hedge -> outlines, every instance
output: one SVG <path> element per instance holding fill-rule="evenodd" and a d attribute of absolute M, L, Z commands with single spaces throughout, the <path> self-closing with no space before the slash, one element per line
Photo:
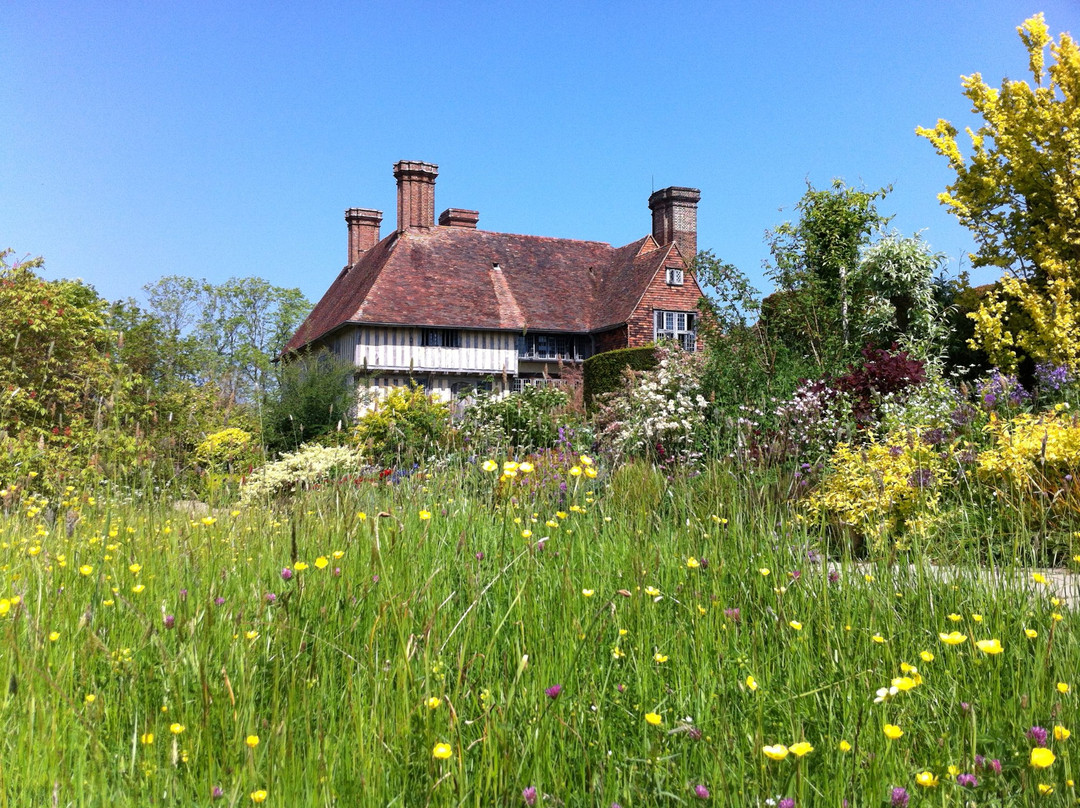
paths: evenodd
<path fill-rule="evenodd" d="M 650 344 L 646 347 L 621 349 L 601 353 L 588 358 L 583 364 L 584 386 L 584 400 L 587 407 L 591 407 L 595 396 L 617 390 L 620 386 L 624 371 L 628 367 L 634 370 L 650 370 L 656 367 L 657 362 L 654 352 L 654 345 Z"/>

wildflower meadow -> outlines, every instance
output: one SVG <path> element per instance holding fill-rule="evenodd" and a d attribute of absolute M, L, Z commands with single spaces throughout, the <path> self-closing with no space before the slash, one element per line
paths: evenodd
<path fill-rule="evenodd" d="M 0 808 L 192 806 L 514 806 L 630 808 L 701 805 L 759 808 L 1073 805 L 1080 802 L 1072 756 L 1080 737 L 1080 296 L 1076 169 L 1080 48 L 1036 15 L 1018 28 L 1035 84 L 1007 80 L 999 93 L 973 74 L 963 91 L 983 119 L 966 162 L 949 121 L 918 130 L 957 176 L 941 197 L 975 238 L 974 266 L 1006 269 L 1004 280 L 974 289 L 920 238 L 888 231 L 887 188 L 808 187 L 791 220 L 766 233 L 775 292 L 761 298 L 734 266 L 703 250 L 690 269 L 707 293 L 672 340 L 555 361 L 534 378 L 455 381 L 453 398 L 439 397 L 413 378 L 391 390 L 342 355 L 282 353 L 308 305 L 300 293 L 246 278 L 221 285 L 170 276 L 146 288 L 150 307 L 106 301 L 82 281 L 46 281 L 40 259 L 0 263 Z"/>

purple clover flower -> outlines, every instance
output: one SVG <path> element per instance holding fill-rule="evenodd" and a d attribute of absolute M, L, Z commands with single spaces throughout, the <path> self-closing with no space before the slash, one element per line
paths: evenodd
<path fill-rule="evenodd" d="M 990 767 L 995 774 L 1001 774 L 1002 768 L 1001 763 L 999 759 L 992 759 L 990 762 Z"/>
<path fill-rule="evenodd" d="M 224 605 L 225 601 L 224 597 L 217 596 L 214 601 L 215 605 L 219 606 Z"/>
<path fill-rule="evenodd" d="M 220 799 L 224 796 L 224 792 L 220 785 L 216 785 L 212 787 L 211 796 L 214 801 Z"/>
<path fill-rule="evenodd" d="M 725 617 L 733 622 L 737 623 L 740 622 L 741 617 L 740 608 L 728 608 L 723 611 Z"/>
<path fill-rule="evenodd" d="M 529 786 L 522 791 L 522 796 L 524 801 L 527 806 L 535 806 L 537 799 L 537 789 L 533 786 Z"/>
<path fill-rule="evenodd" d="M 701 800 L 706 800 L 710 798 L 710 793 L 706 786 L 701 784 L 699 784 L 694 786 L 694 792 L 696 797 Z"/>
<path fill-rule="evenodd" d="M 268 604 L 272 604 L 276 601 L 277 597 L 275 593 L 271 592 L 267 592 L 265 595 L 265 599 Z"/>
<path fill-rule="evenodd" d="M 978 785 L 977 779 L 975 775 L 970 773 L 962 773 L 957 775 L 956 780 L 958 785 L 962 787 L 968 787 L 973 788 Z"/>
<path fill-rule="evenodd" d="M 776 808 L 795 808 L 795 802 L 794 798 L 784 798 L 779 801 Z"/>
<path fill-rule="evenodd" d="M 175 624 L 175 616 L 171 614 L 164 616 L 164 625 L 166 629 L 172 629 Z"/>
<path fill-rule="evenodd" d="M 280 576 L 283 580 L 287 581 L 291 580 L 294 574 L 290 568 L 286 567 L 281 570 Z"/>
<path fill-rule="evenodd" d="M 545 694 L 549 698 L 553 700 L 557 699 L 561 692 L 562 688 L 561 684 L 555 684 L 545 689 Z"/>
<path fill-rule="evenodd" d="M 1034 742 L 1036 745 L 1041 747 L 1046 745 L 1048 734 L 1047 730 L 1040 726 L 1032 726 L 1026 734 L 1027 738 Z"/>
<path fill-rule="evenodd" d="M 906 789 L 902 787 L 893 787 L 891 794 L 891 804 L 892 808 L 907 808 L 910 800 L 910 796 Z"/>

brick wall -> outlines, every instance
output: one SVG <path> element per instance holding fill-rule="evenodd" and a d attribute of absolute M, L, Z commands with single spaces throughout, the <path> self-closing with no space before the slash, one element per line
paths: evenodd
<path fill-rule="evenodd" d="M 627 343 L 627 326 L 620 326 L 615 328 L 595 335 L 595 347 L 597 353 L 629 347 Z"/>
<path fill-rule="evenodd" d="M 679 256 L 673 254 L 652 280 L 640 303 L 633 313 L 627 325 L 627 345 L 618 347 L 641 347 L 652 341 L 654 336 L 654 310 L 689 311 L 697 312 L 697 304 L 702 295 L 699 287 Z M 680 286 L 672 286 L 666 283 L 666 270 L 670 267 L 684 269 L 684 283 Z"/>

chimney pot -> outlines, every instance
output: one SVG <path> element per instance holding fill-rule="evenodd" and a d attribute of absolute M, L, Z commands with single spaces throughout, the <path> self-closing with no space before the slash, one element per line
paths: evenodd
<path fill-rule="evenodd" d="M 431 228 L 435 226 L 434 213 L 434 186 L 438 171 L 438 165 L 419 161 L 403 161 L 394 164 L 394 176 L 397 181 L 397 225 L 399 233 L 414 228 Z"/>
<path fill-rule="evenodd" d="M 440 214 L 438 221 L 440 226 L 468 228 L 469 229 L 477 229 L 479 215 L 478 211 L 452 208 L 448 208 Z"/>
<path fill-rule="evenodd" d="M 652 213 L 654 239 L 662 246 L 675 242 L 686 261 L 690 262 L 695 258 L 697 250 L 697 206 L 701 196 L 700 189 L 673 186 L 656 191 L 649 198 L 649 206 Z"/>
<path fill-rule="evenodd" d="M 350 208 L 345 211 L 345 218 L 348 230 L 348 265 L 354 265 L 365 252 L 379 242 L 382 212 L 374 209 Z"/>

